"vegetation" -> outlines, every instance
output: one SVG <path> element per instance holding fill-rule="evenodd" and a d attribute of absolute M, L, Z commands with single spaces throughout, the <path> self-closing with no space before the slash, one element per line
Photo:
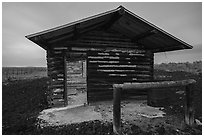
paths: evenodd
<path fill-rule="evenodd" d="M 112 134 L 112 123 L 102 123 L 99 121 L 84 122 L 79 124 L 75 124 L 55 127 L 47 127 L 43 128 L 39 127 L 37 123 L 41 122 L 37 119 L 38 113 L 47 107 L 46 97 L 47 83 L 48 78 L 44 77 L 45 78 L 30 79 L 10 81 L 4 82 L 2 88 L 2 133 L 5 134 L 32 134 L 30 135 L 37 134 L 85 134 Z M 161 64 L 162 65 L 155 68 L 161 68 L 154 71 L 154 76 L 156 80 L 176 80 L 187 79 L 191 78 L 196 80 L 197 82 L 195 86 L 195 108 L 196 112 L 194 117 L 202 122 L 202 77 L 200 64 L 196 71 L 184 72 L 188 70 L 187 69 L 180 71 L 172 71 L 167 63 L 166 66 L 169 71 L 165 71 L 165 65 Z M 201 134 L 201 127 L 197 128 L 192 128 L 186 127 L 183 131 L 178 131 L 170 129 L 166 129 L 161 125 L 157 126 L 155 130 L 151 130 L 151 128 L 146 132 L 142 131 L 138 126 L 133 125 L 125 126 L 129 124 L 124 124 L 123 131 L 126 134 Z M 174 114 L 183 113 L 183 109 L 181 106 L 183 100 L 179 100 L 180 96 L 176 96 L 179 94 L 172 94 L 172 99 L 170 103 L 172 102 L 174 103 L 165 107 L 165 111 L 169 114 Z M 179 68 L 181 69 L 183 67 L 175 67 L 176 69 Z M 193 68 L 194 67 L 188 67 Z"/>
<path fill-rule="evenodd" d="M 39 78 L 46 77 L 47 72 L 46 67 L 3 67 L 2 70 L 2 80 L 3 82 L 17 80 L 28 79 Z"/>
<path fill-rule="evenodd" d="M 195 73 L 197 74 L 202 72 L 202 61 L 198 61 L 191 63 L 187 62 L 183 63 L 168 63 L 156 64 L 154 65 L 155 69 L 159 70 L 163 70 L 172 72 L 177 71 L 182 71 L 186 72 Z"/>

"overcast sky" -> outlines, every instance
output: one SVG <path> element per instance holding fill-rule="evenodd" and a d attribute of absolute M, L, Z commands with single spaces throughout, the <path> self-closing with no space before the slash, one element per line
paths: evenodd
<path fill-rule="evenodd" d="M 136 3 L 3 3 L 2 10 L 3 8 L 2 21 L 2 35 L 3 33 L 2 42 L 2 66 L 46 66 L 46 52 L 42 48 L 25 38 L 25 35 L 31 34 L 37 32 L 68 23 L 90 16 L 110 10 L 117 8 L 120 5 L 122 5 L 131 11 L 166 31 L 180 39 L 195 47 L 191 50 L 177 51 L 155 54 L 155 63 L 180 62 L 184 62 L 188 61 L 191 62 L 202 59 L 202 3 L 140 3 L 134 2 Z"/>

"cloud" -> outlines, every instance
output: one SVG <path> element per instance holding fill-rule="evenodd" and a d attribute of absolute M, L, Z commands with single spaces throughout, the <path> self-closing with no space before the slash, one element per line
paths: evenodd
<path fill-rule="evenodd" d="M 128 9 L 134 13 L 138 15 L 169 32 L 175 36 L 192 45 L 196 45 L 194 49 L 174 52 L 170 52 L 166 53 L 167 57 L 165 59 L 164 53 L 160 54 L 156 54 L 155 62 L 176 61 L 184 61 L 188 60 L 191 61 L 201 59 L 202 51 L 201 52 L 202 42 L 202 14 L 202 3 L 127 3 L 80 3 L 37 3 L 14 3 L 10 2 L 8 3 L 4 2 L 2 6 L 2 62 L 3 66 L 46 66 L 45 51 L 37 45 L 25 38 L 25 35 L 31 34 L 37 32 L 68 23 L 80 19 L 110 10 L 115 8 L 120 5 L 124 5 Z"/>

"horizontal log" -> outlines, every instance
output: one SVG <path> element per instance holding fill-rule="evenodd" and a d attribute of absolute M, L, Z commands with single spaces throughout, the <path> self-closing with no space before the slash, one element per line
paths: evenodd
<path fill-rule="evenodd" d="M 149 62 L 153 60 L 151 58 L 143 57 L 142 58 L 138 57 L 125 57 L 127 58 L 119 57 L 109 57 L 105 58 L 99 57 L 101 58 L 95 57 L 89 58 L 88 56 L 88 62 L 92 61 L 92 62 L 96 61 L 94 62 L 100 62 L 98 63 L 102 62 L 107 61 L 105 62 L 110 61 L 115 62 L 113 61 L 117 62 L 115 61 L 122 62 L 127 62 L 128 65 L 128 62 Z"/>
<path fill-rule="evenodd" d="M 86 80 L 67 80 L 67 84 L 85 84 L 86 82 Z"/>
<path fill-rule="evenodd" d="M 112 65 L 108 65 L 96 64 L 94 65 L 88 64 L 88 68 L 95 68 L 106 69 L 104 68 L 109 69 L 116 68 L 114 69 L 118 68 L 119 69 L 123 68 L 123 69 L 127 68 L 127 70 L 137 68 L 142 68 L 151 69 L 151 65 L 128 65 L 130 64 L 126 65 L 114 65 L 116 64 Z"/>
<path fill-rule="evenodd" d="M 111 65 L 107 66 L 103 65 L 102 67 L 102 65 L 98 66 L 90 66 L 89 64 L 88 69 L 89 70 L 90 69 L 94 70 L 94 69 L 99 71 L 108 72 L 106 71 L 111 72 L 112 71 L 113 72 L 117 72 L 117 71 L 121 72 L 121 70 L 125 71 L 129 71 L 132 70 L 130 71 L 141 70 L 151 70 L 152 69 L 151 66 L 143 66 L 135 65 L 135 67 L 131 66 L 133 67 L 128 66 L 130 67 L 120 66 L 122 67 L 115 67 L 117 66 L 113 67 L 109 66 Z"/>
<path fill-rule="evenodd" d="M 94 47 L 85 47 L 81 46 L 83 47 L 72 47 L 70 51 L 71 52 L 85 52 L 89 54 L 95 54 L 93 53 L 97 54 L 98 52 L 105 53 L 113 53 L 114 56 L 116 53 L 146 53 L 147 51 L 148 50 L 138 49 L 139 48 L 134 49 L 125 47 L 127 48 L 111 48 L 97 47 L 98 48 Z"/>
<path fill-rule="evenodd" d="M 64 63 L 63 65 L 63 62 L 56 62 L 48 63 L 47 61 L 47 65 L 50 67 L 54 67 L 58 66 L 59 67 L 63 67 Z"/>
<path fill-rule="evenodd" d="M 60 85 L 64 83 L 64 81 L 51 81 L 51 85 L 56 85 L 60 84 Z"/>
<path fill-rule="evenodd" d="M 121 85 L 116 84 L 112 85 L 116 88 L 120 88 L 119 87 L 123 89 L 124 90 L 142 89 L 146 89 L 159 88 L 174 87 L 186 86 L 187 85 L 196 83 L 196 81 L 192 79 L 188 79 L 190 80 L 173 81 L 169 81 L 157 82 L 153 82 L 137 83 L 129 83 L 119 84 Z"/>
<path fill-rule="evenodd" d="M 99 76 L 95 75 L 92 75 L 88 77 L 90 78 L 94 78 L 103 79 L 107 79 L 107 81 L 114 81 L 116 78 L 116 80 L 121 79 L 125 80 L 128 79 L 134 79 L 132 78 L 137 79 L 151 79 L 151 76 L 142 76 L 144 75 L 140 76 L 142 75 L 134 76 L 130 76 L 132 75 L 126 76 L 105 76 L 101 75 Z"/>
<path fill-rule="evenodd" d="M 53 89 L 52 91 L 53 93 L 62 94 L 64 93 L 64 89 L 60 89 L 62 88 L 58 89 Z"/>
<path fill-rule="evenodd" d="M 60 79 L 64 79 L 64 75 L 50 75 L 51 80 L 52 79 L 57 79 L 55 80 Z"/>
<path fill-rule="evenodd" d="M 87 73 L 88 75 L 91 74 L 96 74 L 100 73 L 111 74 L 145 74 L 150 75 L 153 73 L 151 71 L 139 70 L 129 70 L 125 71 L 119 70 L 113 70 L 107 71 L 109 70 L 102 71 L 102 69 L 96 70 L 98 69 L 94 70 L 96 69 L 90 69 L 90 71 L 89 69 Z"/>
<path fill-rule="evenodd" d="M 55 57 L 49 57 L 45 58 L 48 60 L 46 61 L 52 61 L 63 60 L 63 56 L 59 56 Z"/>
<path fill-rule="evenodd" d="M 52 97 L 54 99 L 63 99 L 63 94 L 53 94 Z"/>
<path fill-rule="evenodd" d="M 89 61 L 89 65 L 151 65 L 153 64 L 149 61 L 150 62 L 142 62 L 134 61 L 130 60 L 132 61 Z"/>
<path fill-rule="evenodd" d="M 147 52 L 142 50 L 134 51 L 134 53 L 133 53 L 129 51 L 128 51 L 124 53 L 123 52 L 125 51 L 120 51 L 119 49 L 118 53 L 115 49 L 115 51 L 105 51 L 107 50 L 103 51 L 99 52 L 101 51 L 89 51 L 87 52 L 89 56 L 103 57 L 105 56 L 120 57 L 131 57 L 129 56 L 134 57 L 141 57 L 139 56 L 145 57 L 143 56 L 151 57 Z"/>
<path fill-rule="evenodd" d="M 64 67 L 62 66 L 47 66 L 49 67 L 48 70 L 49 72 L 52 71 L 56 70 L 61 71 L 63 71 Z"/>
<path fill-rule="evenodd" d="M 116 83 L 133 82 L 142 82 L 149 81 L 152 79 L 150 78 L 134 78 L 136 79 L 130 78 L 114 78 L 114 77 L 109 79 L 105 78 L 99 78 L 101 79 L 95 78 L 89 78 L 88 76 L 88 82 L 87 83 L 94 81 L 100 82 L 103 83 L 109 83 L 107 82 Z"/>
<path fill-rule="evenodd" d="M 53 70 L 48 72 L 51 74 L 59 74 L 63 73 L 63 70 Z"/>
<path fill-rule="evenodd" d="M 63 58 L 63 55 L 61 54 L 50 53 L 49 57 L 46 58 Z"/>
<path fill-rule="evenodd" d="M 48 89 L 61 88 L 65 87 L 64 86 L 63 84 L 60 84 L 56 85 L 52 85 L 48 86 Z"/>
<path fill-rule="evenodd" d="M 146 50 L 140 49 L 124 48 L 105 48 L 99 49 L 101 48 L 96 48 L 96 50 L 91 50 L 93 49 L 88 50 L 87 53 L 89 55 L 99 55 L 101 53 L 108 53 L 110 55 L 114 55 L 125 56 L 131 54 L 142 54 L 149 55 L 149 53 L 152 53 Z"/>
<path fill-rule="evenodd" d="M 54 77 L 56 78 L 52 78 L 52 81 L 64 81 L 64 77 Z"/>
<path fill-rule="evenodd" d="M 53 47 L 53 50 L 68 50 L 70 48 L 68 47 Z"/>
<path fill-rule="evenodd" d="M 64 76 L 64 74 L 58 74 L 60 73 L 56 74 L 51 73 L 50 76 L 52 78 L 63 78 Z"/>

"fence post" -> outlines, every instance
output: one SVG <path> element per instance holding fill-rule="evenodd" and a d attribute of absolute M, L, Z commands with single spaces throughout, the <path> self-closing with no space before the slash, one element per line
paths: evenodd
<path fill-rule="evenodd" d="M 120 106 L 121 100 L 121 94 L 122 88 L 116 85 L 114 85 L 113 88 L 113 132 L 116 134 L 121 134 L 121 104 Z"/>
<path fill-rule="evenodd" d="M 185 118 L 184 116 L 185 120 L 185 123 L 190 126 L 193 126 L 194 122 L 194 106 L 193 104 L 194 94 L 193 90 L 194 84 L 190 84 L 186 86 L 186 90 L 185 101 Z"/>

